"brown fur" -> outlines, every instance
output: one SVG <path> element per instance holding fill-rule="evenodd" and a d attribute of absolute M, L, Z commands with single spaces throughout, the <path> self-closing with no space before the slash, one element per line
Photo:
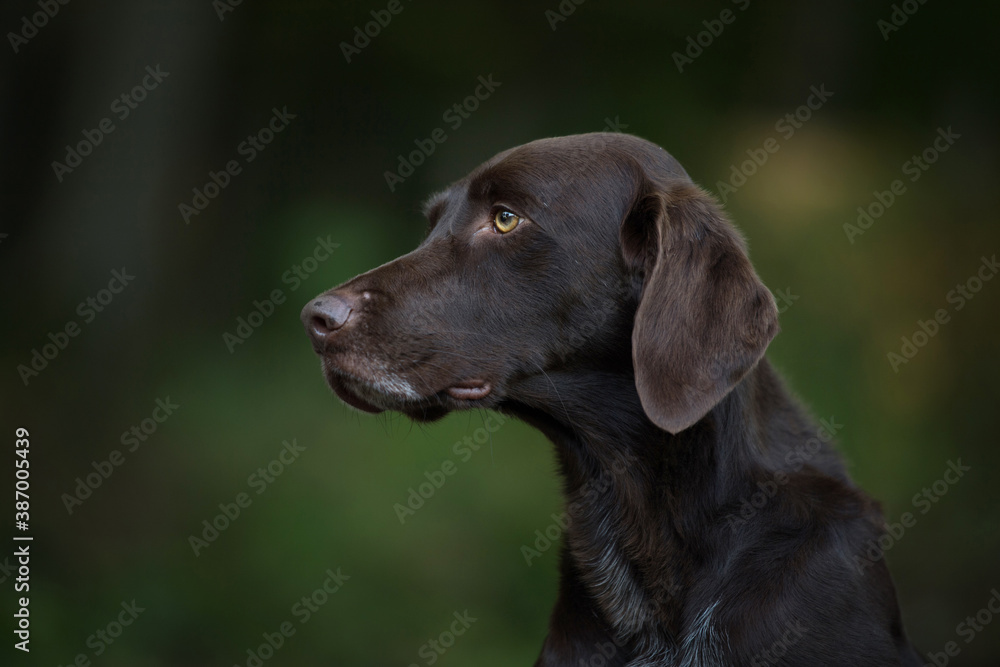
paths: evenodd
<path fill-rule="evenodd" d="M 365 411 L 398 410 L 417 420 L 437 419 L 453 409 L 496 409 L 537 426 L 556 446 L 571 512 L 561 559 L 562 583 L 538 666 L 617 665 L 735 666 L 920 665 L 904 634 L 891 578 L 882 561 L 868 562 L 862 552 L 884 529 L 878 505 L 852 484 L 831 444 L 832 434 L 813 421 L 787 391 L 763 355 L 778 326 L 774 301 L 751 267 L 743 241 L 718 207 L 663 149 L 627 135 L 593 134 L 536 141 L 497 155 L 430 201 L 427 211 L 432 231 L 417 250 L 316 297 L 302 312 L 330 384 L 342 399 Z M 492 232 L 490 222 L 499 206 L 525 219 L 509 234 Z M 757 493 L 766 500 L 743 513 Z"/>

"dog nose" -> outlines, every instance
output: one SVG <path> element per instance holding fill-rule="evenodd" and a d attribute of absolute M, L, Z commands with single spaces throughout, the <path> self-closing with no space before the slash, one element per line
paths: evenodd
<path fill-rule="evenodd" d="M 355 306 L 355 300 L 348 295 L 333 293 L 322 295 L 310 301 L 302 310 L 301 319 L 309 335 L 316 346 L 322 346 L 330 335 L 344 326 L 350 318 Z"/>

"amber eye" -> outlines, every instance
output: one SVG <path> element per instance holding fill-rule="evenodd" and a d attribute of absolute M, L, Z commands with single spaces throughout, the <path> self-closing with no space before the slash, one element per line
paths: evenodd
<path fill-rule="evenodd" d="M 515 214 L 505 209 L 501 209 L 496 214 L 493 221 L 493 225 L 496 231 L 502 234 L 508 233 L 518 226 L 523 219 Z"/>

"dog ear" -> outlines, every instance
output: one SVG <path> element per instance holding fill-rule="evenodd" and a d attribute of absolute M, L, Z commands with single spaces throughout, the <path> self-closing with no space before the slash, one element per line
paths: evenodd
<path fill-rule="evenodd" d="M 698 422 L 754 367 L 779 329 L 774 298 L 755 273 L 737 230 L 727 221 L 712 197 L 690 182 L 680 181 L 664 185 L 644 183 L 621 227 L 620 240 L 626 262 L 644 278 L 632 335 L 632 352 L 636 386 L 645 413 L 655 424 L 674 434 Z"/>

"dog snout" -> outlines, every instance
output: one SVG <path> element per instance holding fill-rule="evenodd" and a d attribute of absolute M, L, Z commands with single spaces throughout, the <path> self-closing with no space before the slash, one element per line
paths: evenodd
<path fill-rule="evenodd" d="M 334 292 L 321 295 L 311 300 L 302 310 L 301 319 L 313 343 L 315 349 L 322 350 L 326 344 L 329 337 L 342 328 L 350 321 L 357 308 L 358 295 Z"/>

